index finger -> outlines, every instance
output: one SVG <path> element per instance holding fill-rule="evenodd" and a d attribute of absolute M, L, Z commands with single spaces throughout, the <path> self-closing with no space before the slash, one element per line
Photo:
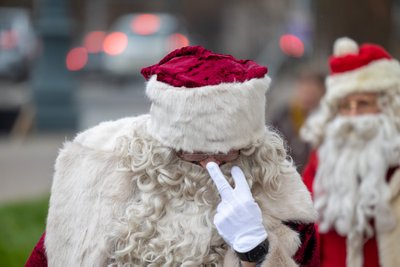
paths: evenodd
<path fill-rule="evenodd" d="M 230 185 L 221 171 L 218 165 L 214 162 L 211 162 L 207 163 L 206 168 L 208 172 L 215 184 L 220 194 L 222 199 L 230 199 L 233 193 L 233 189 Z"/>

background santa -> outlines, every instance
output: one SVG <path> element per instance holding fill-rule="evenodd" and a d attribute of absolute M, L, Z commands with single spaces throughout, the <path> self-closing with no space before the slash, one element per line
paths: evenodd
<path fill-rule="evenodd" d="M 314 204 L 319 214 L 319 237 L 322 266 L 349 266 L 353 267 L 370 266 L 400 266 L 400 172 L 399 168 L 400 156 L 400 66 L 398 61 L 394 59 L 380 46 L 373 44 L 364 44 L 359 47 L 356 42 L 348 38 L 339 38 L 334 45 L 334 53 L 329 60 L 331 73 L 326 79 L 327 92 L 321 101 L 319 109 L 309 117 L 301 130 L 302 138 L 312 144 L 315 149 L 303 174 L 305 183 L 313 193 Z"/>

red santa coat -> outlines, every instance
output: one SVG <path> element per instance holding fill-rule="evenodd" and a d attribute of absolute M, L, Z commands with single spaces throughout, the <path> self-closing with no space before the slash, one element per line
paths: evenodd
<path fill-rule="evenodd" d="M 332 230 L 327 233 L 318 233 L 318 240 L 320 251 L 320 257 L 321 267 L 346 267 L 346 236 L 341 236 L 334 230 Z M 373 237 L 365 242 L 363 251 L 364 259 L 364 267 L 376 267 L 381 266 L 379 263 L 379 256 L 377 240 Z M 318 166 L 318 160 L 317 151 L 312 151 L 309 161 L 304 170 L 303 177 L 304 182 L 312 194 L 313 191 L 313 184 Z M 388 177 L 391 177 L 397 168 L 393 168 L 388 171 Z"/>

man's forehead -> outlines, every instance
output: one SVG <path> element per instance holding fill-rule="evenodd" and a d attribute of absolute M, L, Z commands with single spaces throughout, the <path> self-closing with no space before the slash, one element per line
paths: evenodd
<path fill-rule="evenodd" d="M 374 98 L 378 97 L 379 94 L 375 92 L 357 92 L 355 93 L 349 94 L 340 99 L 340 100 L 344 100 L 356 98 Z"/>

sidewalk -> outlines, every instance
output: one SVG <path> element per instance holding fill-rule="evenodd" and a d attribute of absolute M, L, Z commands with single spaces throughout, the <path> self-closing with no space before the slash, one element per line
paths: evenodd
<path fill-rule="evenodd" d="M 5 202 L 33 198 L 38 196 L 42 196 L 50 192 L 53 173 L 53 168 L 56 157 L 65 140 L 71 140 L 70 136 L 58 134 L 56 135 L 44 135 L 30 136 L 23 140 L 11 140 L 6 136 L 0 138 L 0 204 Z"/>
<path fill-rule="evenodd" d="M 80 114 L 79 128 L 72 134 L 56 134 L 48 135 L 38 134 L 28 135 L 24 140 L 14 140 L 7 136 L 0 136 L 0 204 L 9 201 L 23 199 L 27 199 L 49 193 L 53 174 L 53 168 L 59 149 L 62 147 L 65 140 L 70 140 L 79 132 L 95 125 L 102 121 L 118 119 L 127 116 L 134 116 L 148 112 L 150 107 L 150 103 L 145 94 L 144 86 L 143 82 L 134 82 L 123 85 L 118 85 L 107 83 L 102 80 L 83 80 L 79 89 L 77 89 L 77 98 Z M 15 102 L 22 102 L 28 91 L 28 83 L 16 86 L 3 83 L 3 87 L 11 86 L 8 91 L 15 95 Z M 12 102 L 10 96 L 8 102 Z"/>

